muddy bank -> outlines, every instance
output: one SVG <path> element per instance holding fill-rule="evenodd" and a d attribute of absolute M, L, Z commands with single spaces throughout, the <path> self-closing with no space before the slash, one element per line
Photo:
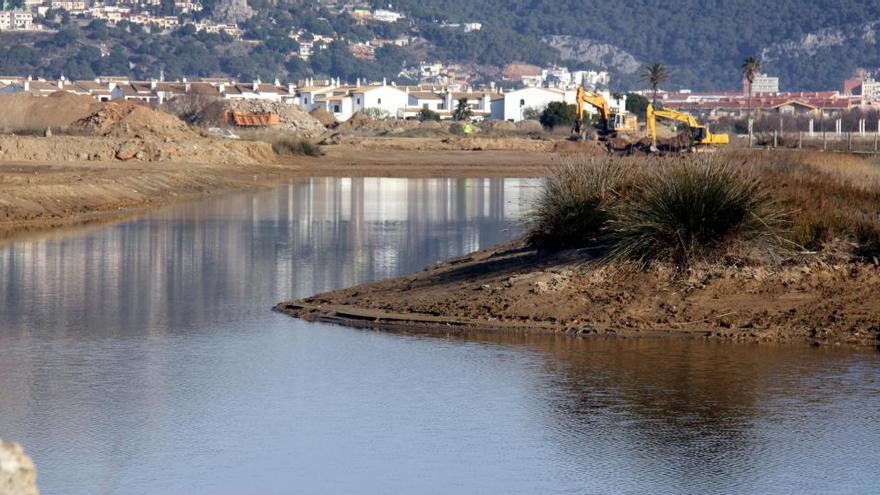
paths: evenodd
<path fill-rule="evenodd" d="M 698 270 L 676 278 L 670 269 L 658 265 L 644 271 L 593 260 L 587 252 L 575 250 L 542 253 L 517 242 L 438 264 L 410 275 L 278 304 L 275 309 L 294 317 L 359 327 L 440 330 L 447 331 L 538 332 L 581 335 L 609 335 L 624 337 L 661 335 L 757 342 L 789 342 L 823 344 L 878 345 L 880 337 L 880 306 L 866 296 L 880 290 L 880 266 L 855 262 L 846 255 L 823 255 L 788 261 L 775 268 L 757 267 L 722 267 Z"/>
<path fill-rule="evenodd" d="M 387 150 L 367 149 L 357 146 L 338 145 L 321 147 L 324 157 L 282 157 L 278 159 L 294 173 L 305 176 L 368 177 L 397 177 L 418 178 L 443 177 L 545 177 L 549 169 L 560 162 L 563 156 L 551 153 L 502 150 L 489 151 L 437 150 Z"/>
<path fill-rule="evenodd" d="M 113 221 L 176 201 L 246 188 L 268 186 L 301 177 L 321 176 L 374 177 L 542 177 L 558 157 L 539 153 L 487 152 L 372 152 L 340 146 L 327 147 L 327 155 L 320 157 L 293 156 L 274 158 L 239 160 L 225 148 L 214 148 L 207 156 L 220 155 L 218 159 L 205 162 L 150 162 L 138 159 L 89 161 L 77 159 L 79 154 L 88 154 L 92 146 L 105 149 L 114 138 L 59 137 L 67 160 L 50 159 L 61 152 L 44 146 L 48 138 L 30 137 L 15 137 L 17 145 L 24 149 L 32 149 L 34 160 L 0 161 L 0 240 L 33 232 L 91 223 Z M 251 157 L 259 157 L 269 145 L 264 143 L 231 143 L 231 145 L 254 146 L 256 151 Z M 0 135 L 0 147 L 5 140 L 14 138 Z"/>
<path fill-rule="evenodd" d="M 252 165 L 111 162 L 100 163 L 78 162 L 60 164 L 56 163 L 20 162 L 16 163 L 0 163 L 0 239 L 7 239 L 34 232 L 85 224 L 113 221 L 176 201 L 195 198 L 205 195 L 274 184 L 288 176 L 284 167 L 273 163 Z"/>

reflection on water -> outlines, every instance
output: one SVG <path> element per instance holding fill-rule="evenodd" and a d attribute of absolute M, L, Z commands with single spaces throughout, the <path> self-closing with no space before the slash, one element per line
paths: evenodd
<path fill-rule="evenodd" d="M 245 193 L 170 208 L 137 220 L 68 239 L 22 242 L 0 248 L 0 437 L 20 440 L 37 461 L 44 494 L 512 492 L 529 493 L 870 492 L 877 486 L 880 457 L 880 360 L 874 352 L 655 340 L 619 341 L 543 337 L 410 335 L 367 332 L 293 320 L 268 311 L 276 301 L 399 274 L 513 237 L 526 201 L 535 194 L 534 181 L 488 180 L 314 179 L 268 191 Z"/>

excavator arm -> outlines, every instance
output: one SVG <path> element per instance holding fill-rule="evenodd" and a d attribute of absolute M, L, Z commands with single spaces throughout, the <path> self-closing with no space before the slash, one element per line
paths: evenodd
<path fill-rule="evenodd" d="M 713 134 L 709 131 L 708 127 L 699 123 L 692 115 L 682 112 L 670 109 L 654 109 L 652 104 L 648 104 L 646 111 L 648 133 L 652 143 L 652 149 L 656 149 L 656 118 L 662 118 L 683 123 L 690 129 L 692 144 L 697 145 L 717 145 L 729 143 L 729 138 L 727 134 Z"/>
<path fill-rule="evenodd" d="M 576 95 L 576 100 L 577 116 L 574 129 L 575 133 L 579 134 L 583 131 L 584 125 L 584 117 L 585 105 L 590 105 L 596 109 L 600 118 L 600 130 L 603 135 L 614 134 L 618 132 L 636 132 L 638 129 L 638 123 L 634 116 L 623 113 L 614 114 L 607 100 L 600 94 L 587 90 L 582 87 L 578 87 Z"/>

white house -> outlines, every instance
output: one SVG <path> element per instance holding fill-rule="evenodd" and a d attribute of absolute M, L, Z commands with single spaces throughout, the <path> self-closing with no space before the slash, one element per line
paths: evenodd
<path fill-rule="evenodd" d="M 361 86 L 353 88 L 350 93 L 353 101 L 353 112 L 357 112 L 366 109 L 374 108 L 382 110 L 392 117 L 398 117 L 402 110 L 407 107 L 409 96 L 405 91 L 393 86 L 386 85 L 381 85 Z"/>
<path fill-rule="evenodd" d="M 543 110 L 550 102 L 559 101 L 570 103 L 575 103 L 575 92 L 552 88 L 529 87 L 512 91 L 504 94 L 503 107 L 503 119 L 510 121 L 517 122 L 524 119 L 527 111 L 532 110 L 539 112 Z"/>

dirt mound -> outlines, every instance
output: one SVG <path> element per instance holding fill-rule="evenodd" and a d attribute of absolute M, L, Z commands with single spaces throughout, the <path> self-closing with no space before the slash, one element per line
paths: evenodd
<path fill-rule="evenodd" d="M 433 120 L 425 120 L 420 123 L 419 127 L 423 129 L 441 129 L 442 125 L 438 122 Z"/>
<path fill-rule="evenodd" d="M 89 96 L 72 94 L 65 91 L 58 91 L 47 97 L 34 96 L 23 94 L 16 94 L 0 95 L 0 132 L 14 132 L 39 131 L 48 128 L 55 130 L 67 128 L 77 121 L 92 113 L 102 105 Z"/>
<path fill-rule="evenodd" d="M 277 127 L 305 137 L 314 137 L 322 134 L 326 131 L 324 124 L 297 105 L 288 103 L 262 100 L 224 100 L 225 108 L 235 110 L 252 113 L 273 113 L 279 116 L 280 123 Z"/>
<path fill-rule="evenodd" d="M 336 125 L 338 122 L 336 118 L 329 112 L 322 108 L 317 108 L 308 113 L 319 122 L 326 127 L 330 127 Z"/>
<path fill-rule="evenodd" d="M 336 127 L 336 131 L 350 131 L 357 130 L 372 123 L 372 119 L 360 112 L 356 112 L 347 120 L 338 124 Z"/>
<path fill-rule="evenodd" d="M 525 132 L 543 132 L 543 127 L 538 121 L 534 120 L 522 120 L 522 121 L 515 123 L 516 129 Z"/>
<path fill-rule="evenodd" d="M 72 130 L 90 135 L 124 137 L 137 136 L 144 137 L 148 136 L 162 138 L 185 139 L 199 136 L 182 121 L 176 117 L 164 112 L 154 110 L 141 104 L 128 101 L 112 101 L 104 104 L 97 111 L 77 121 L 71 126 Z"/>
<path fill-rule="evenodd" d="M 482 122 L 481 121 L 481 126 L 489 130 L 502 131 L 514 131 L 517 129 L 516 125 L 512 122 L 507 121 L 503 120 L 487 120 Z"/>
<path fill-rule="evenodd" d="M 551 149 L 553 153 L 579 155 L 598 156 L 607 154 L 608 150 L 604 144 L 595 140 L 583 141 L 564 140 L 554 143 Z"/>

